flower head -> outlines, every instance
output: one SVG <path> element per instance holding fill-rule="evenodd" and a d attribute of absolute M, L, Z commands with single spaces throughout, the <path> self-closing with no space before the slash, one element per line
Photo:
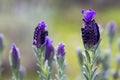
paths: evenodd
<path fill-rule="evenodd" d="M 20 54 L 19 50 L 14 43 L 13 43 L 11 47 L 10 54 L 10 65 L 11 65 L 13 69 L 18 69 L 20 64 Z"/>
<path fill-rule="evenodd" d="M 3 36 L 4 35 L 0 34 L 0 51 L 2 51 L 4 47 L 3 42 Z"/>
<path fill-rule="evenodd" d="M 46 23 L 43 21 L 41 21 L 35 29 L 34 34 L 33 40 L 34 39 L 33 45 L 34 45 L 38 48 L 42 47 L 40 46 L 43 45 L 45 43 L 45 39 L 47 35 L 48 37 L 48 31 L 46 29 Z"/>
<path fill-rule="evenodd" d="M 95 12 L 93 10 L 88 10 L 86 11 L 86 14 L 84 14 L 84 18 L 83 21 L 84 21 L 84 25 L 83 25 L 83 28 L 81 28 L 81 31 L 82 31 L 82 39 L 83 39 L 83 42 L 86 48 L 87 47 L 89 49 L 91 48 L 99 42 L 99 39 L 100 39 L 100 33 L 99 33 L 99 28 L 96 22 L 95 22 L 95 20 L 93 19 L 94 18 Z M 87 18 L 86 17 L 90 18 L 86 21 Z M 87 16 L 85 17 L 85 16 Z M 91 15 L 90 14 L 91 14 Z"/>
<path fill-rule="evenodd" d="M 45 43 L 46 41 L 45 46 L 46 47 L 45 51 L 46 49 L 45 54 L 45 60 L 49 60 L 52 56 L 53 58 L 54 53 L 54 49 L 52 43 L 54 41 L 50 40 L 52 39 L 46 38 Z"/>
<path fill-rule="evenodd" d="M 56 53 L 58 54 L 56 54 L 58 58 L 59 57 L 61 57 L 59 56 L 64 57 L 65 56 L 65 52 L 64 45 L 65 47 L 64 43 L 59 43 L 57 49 Z"/>
<path fill-rule="evenodd" d="M 87 10 L 86 13 L 83 9 L 81 12 L 83 14 L 84 18 L 83 19 L 87 22 L 91 21 L 95 16 L 96 14 L 96 12 L 91 9 Z"/>

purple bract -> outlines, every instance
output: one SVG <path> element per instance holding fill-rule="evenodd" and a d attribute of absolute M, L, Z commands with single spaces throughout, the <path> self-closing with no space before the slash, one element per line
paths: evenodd
<path fill-rule="evenodd" d="M 83 14 L 84 18 L 83 19 L 87 22 L 91 21 L 95 16 L 96 14 L 96 12 L 91 9 L 87 10 L 86 13 L 83 9 L 81 12 Z"/>

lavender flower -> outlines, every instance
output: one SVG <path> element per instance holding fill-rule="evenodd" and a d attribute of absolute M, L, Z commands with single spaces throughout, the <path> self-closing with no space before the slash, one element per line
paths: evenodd
<path fill-rule="evenodd" d="M 116 24 L 113 22 L 109 22 L 107 26 L 107 34 L 109 39 L 110 45 L 112 43 L 116 32 Z"/>
<path fill-rule="evenodd" d="M 0 34 L 0 54 L 2 52 L 4 47 L 3 42 L 3 36 L 4 35 Z"/>
<path fill-rule="evenodd" d="M 83 19 L 84 23 L 83 24 L 83 28 L 81 28 L 82 34 L 83 43 L 85 48 L 85 54 L 82 55 L 83 60 L 82 62 L 84 63 L 81 63 L 84 77 L 87 79 L 85 80 L 96 80 L 96 76 L 97 78 L 96 73 L 97 68 L 96 64 L 97 65 L 96 63 L 98 58 L 98 54 L 96 54 L 96 51 L 99 45 L 100 37 L 99 27 L 98 26 L 94 19 L 94 18 L 96 14 L 96 12 L 91 9 L 89 9 L 89 11 L 88 9 L 85 13 L 83 9 L 81 12 L 83 15 Z"/>
<path fill-rule="evenodd" d="M 56 53 L 57 57 L 64 57 L 65 56 L 64 43 L 59 43 L 57 49 L 57 53 L 56 51 L 57 55 Z"/>
<path fill-rule="evenodd" d="M 37 64 L 39 68 L 39 71 L 37 71 L 39 75 L 41 80 L 51 80 L 52 78 L 52 68 L 54 57 L 53 59 L 54 55 L 54 49 L 52 45 L 52 39 L 51 41 L 48 37 L 47 39 L 48 33 L 48 31 L 46 29 L 46 23 L 43 21 L 41 21 L 35 29 L 34 34 L 33 40 L 34 38 L 33 46 L 34 44 L 33 48 L 35 53 L 36 58 L 37 56 L 38 64 Z"/>
<path fill-rule="evenodd" d="M 97 24 L 94 19 L 94 18 L 96 14 L 96 12 L 91 9 L 89 9 L 89 11 L 88 9 L 85 13 L 83 9 L 82 12 L 82 13 L 84 17 L 83 16 L 84 25 L 83 26 L 85 27 L 81 28 L 82 34 L 83 44 L 84 42 L 85 48 L 89 49 L 93 47 L 99 42 L 100 38 L 99 28 Z"/>
<path fill-rule="evenodd" d="M 58 71 L 56 75 L 56 79 L 59 80 L 66 80 L 65 68 L 65 64 L 64 59 L 65 61 L 65 55 L 66 53 L 64 47 L 64 43 L 59 43 L 57 47 L 56 54 L 57 63 L 58 65 L 57 64 Z"/>
<path fill-rule="evenodd" d="M 45 39 L 47 35 L 48 37 L 48 31 L 46 29 L 46 23 L 43 21 L 41 21 L 35 29 L 34 34 L 33 40 L 34 39 L 33 45 L 34 45 L 38 48 L 42 47 L 40 46 L 43 45 L 45 43 Z"/>
<path fill-rule="evenodd" d="M 53 58 L 54 53 L 54 49 L 52 45 L 52 40 L 51 40 L 48 38 L 46 38 L 45 43 L 46 41 L 46 45 L 44 46 L 46 46 L 45 59 L 45 60 L 49 60 L 52 56 Z"/>
<path fill-rule="evenodd" d="M 9 57 L 10 61 L 10 64 L 13 69 L 19 69 L 20 61 L 20 54 L 19 50 L 14 43 L 13 43 L 11 47 L 10 54 L 10 59 Z"/>

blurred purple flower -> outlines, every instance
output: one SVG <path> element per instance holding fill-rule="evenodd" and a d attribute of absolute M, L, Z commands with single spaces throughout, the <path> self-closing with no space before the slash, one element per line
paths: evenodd
<path fill-rule="evenodd" d="M 45 43 L 45 39 L 47 35 L 48 37 L 48 31 L 46 29 L 46 23 L 43 21 L 41 21 L 35 29 L 34 34 L 33 40 L 34 39 L 33 45 L 34 45 L 38 48 L 42 47 L 40 46 L 43 45 Z"/>
<path fill-rule="evenodd" d="M 3 36 L 4 35 L 0 34 L 0 51 L 2 51 L 4 47 L 3 42 Z"/>
<path fill-rule="evenodd" d="M 87 22 L 91 21 L 95 16 L 96 14 L 96 12 L 91 9 L 89 9 L 85 12 L 83 9 L 81 12 L 83 14 L 84 18 L 83 19 Z"/>
<path fill-rule="evenodd" d="M 52 43 L 54 41 L 50 40 L 52 39 L 46 38 L 45 43 L 46 48 L 45 52 L 46 50 L 45 55 L 45 60 L 49 60 L 54 54 L 54 49 Z"/>
<path fill-rule="evenodd" d="M 111 43 L 112 43 L 116 32 L 116 24 L 113 22 L 109 22 L 107 26 L 107 32 L 110 42 Z"/>
<path fill-rule="evenodd" d="M 10 65 L 13 66 L 11 67 L 15 69 L 19 68 L 20 62 L 20 54 L 19 50 L 14 43 L 13 43 L 11 47 L 10 54 Z"/>
<path fill-rule="evenodd" d="M 64 57 L 65 55 L 64 43 L 59 43 L 57 49 L 56 53 L 57 57 Z"/>
<path fill-rule="evenodd" d="M 84 20 L 83 28 L 81 28 L 82 34 L 83 44 L 84 42 L 85 47 L 89 48 L 89 49 L 98 43 L 100 38 L 99 28 L 97 24 L 94 19 L 93 19 L 96 13 L 95 11 L 94 13 L 94 11 L 90 9 L 91 10 L 87 10 L 85 14 L 83 10 L 82 13 L 83 15 L 84 13 L 84 17 L 83 22 Z"/>

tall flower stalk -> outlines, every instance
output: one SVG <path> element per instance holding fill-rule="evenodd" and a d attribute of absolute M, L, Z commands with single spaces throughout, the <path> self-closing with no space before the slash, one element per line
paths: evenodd
<path fill-rule="evenodd" d="M 56 55 L 57 63 L 57 67 L 58 71 L 56 75 L 56 80 L 66 80 L 65 67 L 65 60 L 64 62 L 65 58 L 65 54 L 66 54 L 64 47 L 64 43 L 59 43 L 56 51 Z"/>
<path fill-rule="evenodd" d="M 4 47 L 3 40 L 3 36 L 4 35 L 0 34 L 0 76 L 1 78 L 2 70 L 2 55 Z"/>
<path fill-rule="evenodd" d="M 47 39 L 48 33 L 48 31 L 46 29 L 46 23 L 43 21 L 41 21 L 35 29 L 34 34 L 33 41 L 34 39 L 33 44 L 33 49 L 35 53 L 36 59 L 37 57 L 38 64 L 37 64 L 39 68 L 39 71 L 37 71 L 40 77 L 40 80 L 51 80 L 52 78 L 52 67 L 54 59 L 53 57 L 54 55 L 54 49 L 52 45 L 52 40 L 48 38 Z"/>
<path fill-rule="evenodd" d="M 13 76 L 12 80 L 20 80 L 20 74 L 19 70 L 20 66 L 20 54 L 19 50 L 14 43 L 13 43 L 11 47 L 11 49 L 9 55 L 10 66 L 11 66 Z"/>
<path fill-rule="evenodd" d="M 94 19 L 94 18 L 96 14 L 96 12 L 91 9 L 87 10 L 86 13 L 83 9 L 81 12 L 83 15 L 83 23 L 84 21 L 83 26 L 83 28 L 81 28 L 82 34 L 83 43 L 85 48 L 84 60 L 83 67 L 83 74 L 86 80 L 96 80 L 96 76 L 97 78 L 96 73 L 97 67 L 96 63 L 98 55 L 97 55 L 96 51 L 99 45 L 100 39 L 99 27 L 98 26 Z"/>

